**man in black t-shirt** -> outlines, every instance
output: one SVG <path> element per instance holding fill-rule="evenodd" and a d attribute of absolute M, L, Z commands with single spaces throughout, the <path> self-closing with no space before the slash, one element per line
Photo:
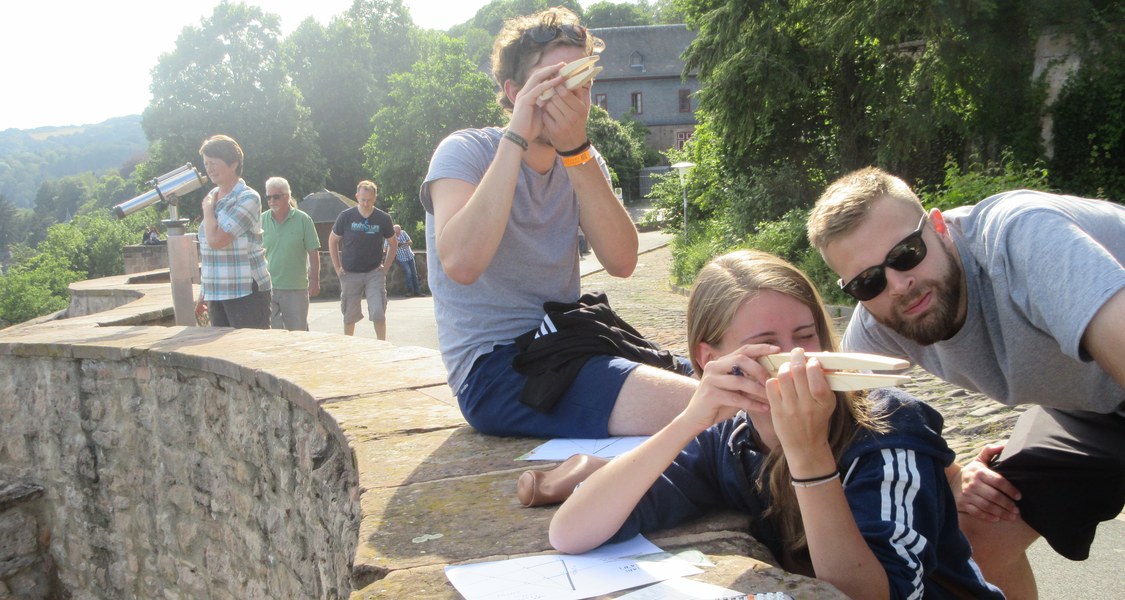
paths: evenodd
<path fill-rule="evenodd" d="M 361 298 L 366 295 L 369 315 L 379 340 L 386 340 L 386 274 L 395 258 L 398 244 L 390 214 L 376 208 L 377 188 L 373 182 L 365 180 L 358 184 L 356 194 L 357 206 L 342 211 L 333 226 L 328 242 L 331 259 L 341 285 L 341 308 L 344 318 L 344 333 L 350 336 L 354 334 L 355 323 L 362 319 Z M 389 245 L 384 255 L 385 240 Z"/>

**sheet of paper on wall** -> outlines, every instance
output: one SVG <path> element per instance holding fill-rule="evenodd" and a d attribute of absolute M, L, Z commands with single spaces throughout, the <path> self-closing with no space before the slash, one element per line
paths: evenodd
<path fill-rule="evenodd" d="M 638 536 L 629 541 L 605 546 L 580 555 L 547 554 L 499 561 L 445 567 L 447 577 L 457 590 L 467 600 L 578 600 L 649 584 L 671 578 L 696 574 L 703 572 L 693 565 L 665 554 L 656 546 L 642 536 Z M 659 555 L 649 560 L 648 555 Z"/>
<path fill-rule="evenodd" d="M 618 597 L 618 600 L 747 600 L 747 594 L 708 583 L 686 578 L 672 578 Z"/>
<path fill-rule="evenodd" d="M 516 460 L 539 461 L 549 461 L 564 460 L 576 454 L 588 454 L 609 459 L 613 458 L 641 444 L 648 436 L 628 436 L 599 439 L 571 439 L 563 438 L 548 440 L 531 451 L 516 458 Z"/>

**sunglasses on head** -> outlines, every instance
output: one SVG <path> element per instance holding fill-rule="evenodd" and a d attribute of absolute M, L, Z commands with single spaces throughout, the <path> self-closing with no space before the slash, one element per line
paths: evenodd
<path fill-rule="evenodd" d="M 561 34 L 565 35 L 571 40 L 579 42 L 585 42 L 587 31 L 584 26 L 569 24 L 555 25 L 557 24 L 542 24 L 524 32 L 524 37 L 538 44 L 546 44 L 556 39 Z"/>
<path fill-rule="evenodd" d="M 902 272 L 910 271 L 921 263 L 927 255 L 927 247 L 923 239 L 924 226 L 928 216 L 924 213 L 915 231 L 891 248 L 882 264 L 867 268 L 845 284 L 841 279 L 838 283 L 843 291 L 859 301 L 871 300 L 883 292 L 887 285 L 885 269 L 890 268 Z"/>

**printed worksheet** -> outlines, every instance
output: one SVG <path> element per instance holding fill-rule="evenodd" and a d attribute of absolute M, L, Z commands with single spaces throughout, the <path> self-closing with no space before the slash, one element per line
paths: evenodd
<path fill-rule="evenodd" d="M 468 600 L 576 600 L 702 572 L 697 567 L 667 554 L 642 536 L 638 536 L 632 540 L 616 544 L 608 544 L 581 555 L 550 554 L 500 561 L 445 567 L 445 573 L 456 589 Z"/>
<path fill-rule="evenodd" d="M 569 439 L 563 438 L 550 440 L 538 446 L 526 454 L 520 456 L 515 460 L 542 461 L 559 461 L 564 460 L 576 454 L 588 454 L 607 459 L 611 459 L 641 444 L 649 436 L 627 436 L 598 439 Z"/>

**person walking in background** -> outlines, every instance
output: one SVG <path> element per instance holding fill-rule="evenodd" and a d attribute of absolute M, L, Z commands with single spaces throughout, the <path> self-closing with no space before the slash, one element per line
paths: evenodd
<path fill-rule="evenodd" d="M 261 215 L 264 248 L 273 285 L 271 305 L 271 326 L 276 329 L 308 331 L 308 318 L 310 298 L 318 295 L 320 290 L 320 244 L 312 217 L 297 208 L 292 196 L 289 182 L 281 177 L 271 177 L 265 183 L 267 204 L 270 208 Z"/>
<path fill-rule="evenodd" d="M 262 244 L 260 195 L 241 179 L 244 157 L 243 151 L 234 139 L 224 135 L 216 135 L 203 142 L 200 152 L 208 178 L 217 186 L 204 196 L 201 206 L 202 218 L 198 233 L 201 255 L 201 302 L 206 301 L 211 326 L 269 329 L 272 282 Z"/>
<path fill-rule="evenodd" d="M 840 278 L 841 289 L 859 301 L 843 338 L 844 349 L 906 358 L 946 381 L 984 394 L 1003 405 L 1034 404 L 1019 418 L 1006 444 L 989 445 L 951 478 L 959 495 L 960 521 L 985 576 L 1013 599 L 1036 598 L 1038 589 L 1025 551 L 1041 535 L 1060 554 L 1074 561 L 1087 558 L 1099 522 L 1116 518 L 1125 503 L 1125 293 L 1125 207 L 1109 202 L 1027 190 L 1008 191 L 950 211 L 926 210 L 905 181 L 871 166 L 842 176 L 825 190 L 810 213 L 807 236 Z"/>
<path fill-rule="evenodd" d="M 373 323 L 377 339 L 386 340 L 386 275 L 397 252 L 398 242 L 390 215 L 376 207 L 377 187 L 373 182 L 365 180 L 358 184 L 356 194 L 357 206 L 346 209 L 339 214 L 329 237 L 330 256 L 341 285 L 341 310 L 343 314 L 345 335 L 354 335 L 355 324 L 363 318 L 361 302 L 365 295 L 367 301 L 369 318 Z M 384 253 L 384 241 L 389 242 Z"/>
<path fill-rule="evenodd" d="M 416 266 L 416 262 L 414 253 L 412 249 L 412 238 L 398 225 L 394 226 L 398 243 L 398 250 L 396 256 L 396 261 L 403 270 L 407 297 L 419 296 L 423 295 L 420 284 Z"/>
<path fill-rule="evenodd" d="M 578 233 L 580 225 L 607 274 L 627 278 L 637 265 L 638 234 L 628 214 L 614 194 L 603 158 L 589 142 L 587 127 L 591 102 L 589 84 L 568 90 L 560 67 L 598 52 L 605 45 L 580 24 L 574 12 L 558 7 L 507 21 L 495 41 L 492 54 L 493 76 L 500 88 L 498 102 L 511 115 L 506 129 L 495 127 L 457 131 L 443 140 L 435 151 L 419 194 L 426 213 L 427 266 L 442 356 L 463 415 L 473 428 L 488 434 L 587 438 L 654 433 L 685 407 L 696 385 L 692 378 L 602 350 L 585 358 L 566 386 L 554 385 L 561 398 L 523 398 L 529 377 L 513 369 L 518 337 L 541 327 L 548 303 L 574 303 L 580 298 Z M 553 97 L 541 99 L 551 89 Z"/>

